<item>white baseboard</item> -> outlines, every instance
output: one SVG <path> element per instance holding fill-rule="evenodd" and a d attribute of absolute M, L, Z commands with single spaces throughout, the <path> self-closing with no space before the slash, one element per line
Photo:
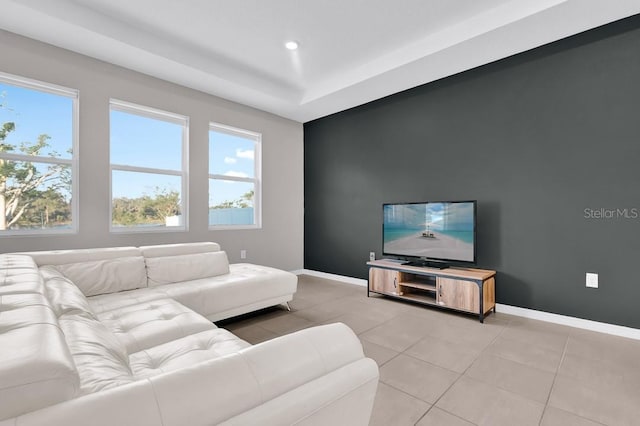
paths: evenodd
<path fill-rule="evenodd" d="M 496 312 L 498 312 L 528 318 L 578 328 L 638 340 L 640 340 L 640 329 L 622 326 L 589 320 L 545 312 L 536 310 L 496 303 Z M 367 280 L 305 269 L 290 271 L 297 275 L 303 274 L 367 287 Z"/>
<path fill-rule="evenodd" d="M 496 311 L 499 312 L 518 316 L 547 322 L 559 324 L 582 329 L 604 333 L 633 339 L 640 340 L 640 329 L 600 322 L 573 317 L 556 314 L 530 309 L 501 304 L 496 304 Z"/>
<path fill-rule="evenodd" d="M 303 270 L 290 271 L 298 276 L 303 274 L 326 279 L 334 280 L 351 284 L 367 287 L 367 280 L 350 277 L 334 274 L 316 271 L 305 269 L 301 269 Z"/>

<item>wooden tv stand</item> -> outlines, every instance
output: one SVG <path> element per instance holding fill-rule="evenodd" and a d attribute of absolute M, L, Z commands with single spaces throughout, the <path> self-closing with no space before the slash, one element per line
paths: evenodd
<path fill-rule="evenodd" d="M 403 265 L 398 263 L 382 259 L 368 262 L 369 272 L 367 295 L 372 292 L 404 300 L 476 314 L 482 323 L 486 314 L 495 309 L 495 271 L 469 268 L 453 268 L 441 269 Z"/>

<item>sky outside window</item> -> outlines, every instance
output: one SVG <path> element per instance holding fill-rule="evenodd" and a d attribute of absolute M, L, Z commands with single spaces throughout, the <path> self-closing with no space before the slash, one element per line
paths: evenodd
<path fill-rule="evenodd" d="M 255 178 L 255 140 L 249 138 L 211 130 L 209 134 L 210 147 L 209 152 L 209 173 L 213 175 L 246 178 Z M 210 180 L 209 201 L 209 206 L 212 207 L 228 201 L 238 200 L 247 192 L 255 189 L 253 183 L 238 182 L 231 180 L 217 180 Z"/>
<path fill-rule="evenodd" d="M 24 142 L 35 143 L 41 134 L 46 134 L 51 138 L 47 140 L 49 147 L 40 154 L 46 156 L 52 153 L 56 152 L 56 157 L 66 159 L 72 158 L 70 151 L 73 145 L 73 100 L 67 97 L 0 83 L 0 124 L 8 122 L 15 122 L 15 130 L 7 135 L 4 143 L 15 145 L 17 149 Z"/>
<path fill-rule="evenodd" d="M 112 109 L 110 119 L 111 164 L 115 164 L 171 170 L 181 170 L 182 164 L 182 137 L 183 125 L 146 117 Z"/>
<path fill-rule="evenodd" d="M 247 138 L 214 131 L 209 132 L 210 147 L 209 156 L 209 173 L 219 175 L 254 178 L 255 174 L 254 160 L 255 156 L 255 140 Z"/>
<path fill-rule="evenodd" d="M 154 196 L 156 193 L 164 191 L 172 191 L 181 192 L 181 177 L 179 176 L 134 172 L 114 170 L 112 176 L 112 193 L 113 198 L 138 198 L 144 196 Z"/>

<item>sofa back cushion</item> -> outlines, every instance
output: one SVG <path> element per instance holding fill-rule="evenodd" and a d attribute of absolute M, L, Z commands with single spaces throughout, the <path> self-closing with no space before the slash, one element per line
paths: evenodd
<path fill-rule="evenodd" d="M 78 287 L 72 281 L 65 277 L 53 266 L 44 266 L 39 269 L 44 281 L 47 297 L 53 310 L 58 318 L 69 315 L 78 315 L 98 319 L 91 307 L 87 299 Z"/>
<path fill-rule="evenodd" d="M 59 319 L 60 325 L 65 335 L 68 346 L 79 375 L 80 383 L 80 394 L 83 395 L 117 387 L 134 381 L 129 364 L 129 357 L 124 346 L 112 332 L 103 324 L 99 321 L 91 318 L 75 315 L 68 315 Z"/>
<path fill-rule="evenodd" d="M 214 242 L 198 242 L 196 243 L 191 243 L 169 244 L 146 246 L 142 246 L 139 248 L 142 254 L 145 258 L 158 257 L 163 257 L 177 255 L 195 254 L 199 253 L 214 252 L 220 251 L 220 245 Z"/>
<path fill-rule="evenodd" d="M 146 287 L 146 283 L 147 279 L 144 258 L 139 256 L 108 259 L 55 265 L 55 268 L 74 283 L 82 292 L 87 297 L 96 295 L 112 293 Z"/>
<path fill-rule="evenodd" d="M 174 255 L 163 257 L 153 257 L 145 259 L 147 269 L 148 287 L 193 280 L 221 275 L 229 273 L 229 262 L 225 251 L 218 251 L 216 252 L 198 253 L 194 254 Z"/>
<path fill-rule="evenodd" d="M 26 256 L 0 255 L 0 336 L 0 421 L 73 398 L 78 394 L 79 378 L 55 313 L 46 297 L 43 281 L 34 262 Z"/>
<path fill-rule="evenodd" d="M 111 248 L 75 249 L 65 250 L 36 251 L 32 252 L 16 253 L 18 254 L 27 255 L 33 259 L 38 266 L 49 265 L 59 265 L 83 262 L 140 256 L 142 255 L 140 249 L 133 247 L 113 247 Z"/>

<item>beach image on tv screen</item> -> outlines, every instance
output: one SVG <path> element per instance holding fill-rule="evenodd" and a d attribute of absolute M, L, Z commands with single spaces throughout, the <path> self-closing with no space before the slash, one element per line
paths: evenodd
<path fill-rule="evenodd" d="M 385 205 L 383 214 L 384 226 L 384 252 L 390 254 L 465 261 L 474 261 L 474 204 L 470 202 L 450 203 L 403 204 Z"/>

